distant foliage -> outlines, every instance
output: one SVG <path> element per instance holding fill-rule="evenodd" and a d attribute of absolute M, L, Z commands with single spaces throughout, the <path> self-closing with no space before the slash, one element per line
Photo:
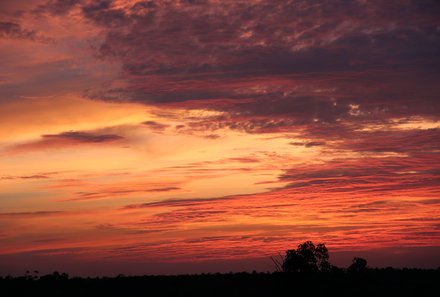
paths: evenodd
<path fill-rule="evenodd" d="M 364 258 L 355 257 L 354 259 L 353 257 L 352 264 L 348 267 L 348 271 L 353 272 L 358 272 L 365 271 L 367 268 L 367 260 L 363 259 Z"/>
<path fill-rule="evenodd" d="M 328 261 L 329 257 L 328 249 L 326 248 L 325 244 L 321 243 L 315 246 L 311 241 L 307 241 L 302 244 L 300 244 L 296 250 L 287 250 L 284 258 L 281 265 L 282 272 L 311 272 L 326 271 L 330 270 L 331 266 Z"/>
<path fill-rule="evenodd" d="M 438 287 L 440 276 L 440 269 L 396 269 L 389 267 L 384 269 L 368 268 L 366 259 L 354 258 L 351 265 L 346 269 L 340 269 L 328 263 L 329 254 L 324 244 L 315 245 L 308 241 L 299 245 L 297 249 L 286 251 L 285 257 L 281 253 L 277 259 L 272 258 L 277 269 L 274 273 L 267 272 L 213 273 L 194 275 L 163 275 L 125 276 L 121 274 L 115 277 L 96 277 L 92 278 L 70 277 L 66 274 L 57 272 L 47 275 L 39 275 L 39 271 L 27 271 L 24 276 L 0 276 L 0 296 L 36 296 L 53 297 L 103 296 L 107 297 L 134 296 L 171 296 L 211 297 L 238 296 L 266 297 L 305 296 L 354 296 L 358 297 L 383 296 L 439 296 Z M 283 271 L 299 273 L 279 273 Z"/>

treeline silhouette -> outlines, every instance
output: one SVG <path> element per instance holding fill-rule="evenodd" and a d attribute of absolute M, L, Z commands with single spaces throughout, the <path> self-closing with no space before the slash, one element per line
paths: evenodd
<path fill-rule="evenodd" d="M 346 268 L 340 268 L 330 264 L 328 251 L 324 244 L 315 245 L 308 241 L 299 245 L 297 249 L 287 250 L 285 255 L 271 258 L 276 271 L 262 273 L 252 272 L 230 273 L 222 274 L 218 273 L 190 275 L 162 276 L 128 276 L 84 278 L 78 277 L 70 277 L 66 274 L 55 272 L 49 275 L 39 276 L 37 271 L 18 277 L 0 277 L 0 296 L 7 296 L 420 296 L 439 296 L 440 269 L 421 269 L 369 268 L 365 259 L 359 258 L 354 258 L 352 264 Z"/>

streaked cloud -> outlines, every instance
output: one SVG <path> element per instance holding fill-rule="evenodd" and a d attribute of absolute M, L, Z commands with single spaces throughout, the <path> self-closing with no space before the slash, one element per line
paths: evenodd
<path fill-rule="evenodd" d="M 438 211 L 440 126 L 439 113 L 440 26 L 438 1 L 315 1 L 307 0 L 271 1 L 89 0 L 0 2 L 0 65 L 0 183 L 0 256 L 10 262 L 23 254 L 30 259 L 75 259 L 76 263 L 114 261 L 167 263 L 223 261 L 247 261 L 254 257 L 262 259 L 308 240 L 324 242 L 336 253 L 418 249 L 415 254 L 440 247 Z M 39 263 L 48 268 L 56 260 Z"/>

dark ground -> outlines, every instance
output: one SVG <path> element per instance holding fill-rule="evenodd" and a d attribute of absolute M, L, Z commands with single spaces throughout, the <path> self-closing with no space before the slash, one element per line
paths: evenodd
<path fill-rule="evenodd" d="M 65 274 L 56 273 L 39 277 L 30 275 L 19 277 L 0 277 L 0 295 L 5 297 L 10 296 L 440 296 L 440 268 L 435 270 L 405 269 L 370 269 L 361 272 L 351 273 L 342 270 L 338 271 L 307 274 L 301 273 L 246 273 L 212 274 L 167 276 L 120 276 L 112 278 L 70 278 Z"/>

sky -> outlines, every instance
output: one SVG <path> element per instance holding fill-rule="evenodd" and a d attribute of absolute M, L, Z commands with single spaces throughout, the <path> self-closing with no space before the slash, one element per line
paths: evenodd
<path fill-rule="evenodd" d="M 325 243 L 330 251 L 330 262 L 347 267 L 353 255 L 366 257 L 372 267 L 440 267 L 440 2 L 433 0 L 352 0 L 291 0 L 281 1 L 259 0 L 23 0 L 0 2 L 0 274 L 23 274 L 26 270 L 61 271 L 75 275 L 166 274 L 248 270 L 273 271 L 269 258 L 308 240 Z"/>

